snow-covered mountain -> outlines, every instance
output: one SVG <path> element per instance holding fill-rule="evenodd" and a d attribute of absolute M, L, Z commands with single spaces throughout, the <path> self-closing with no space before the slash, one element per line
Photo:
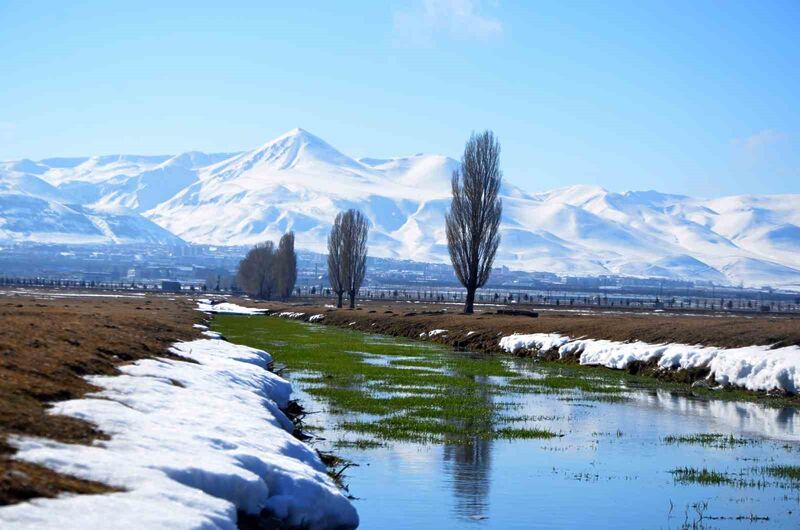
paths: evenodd
<path fill-rule="evenodd" d="M 75 219 L 90 219 L 110 210 L 146 222 L 138 214 L 189 242 L 220 244 L 248 244 L 278 237 L 287 230 L 295 230 L 299 247 L 324 252 L 329 227 L 337 211 L 354 206 L 364 211 L 371 221 L 370 248 L 371 255 L 428 261 L 447 261 L 443 217 L 449 203 L 449 179 L 458 162 L 441 155 L 419 155 L 388 159 L 353 159 L 307 131 L 297 128 L 253 150 L 240 153 L 205 154 L 193 152 L 174 156 L 113 156 L 0 163 L 0 239 L 80 241 L 87 233 Z M 598 187 L 574 186 L 541 193 L 527 193 L 507 183 L 502 190 L 504 204 L 503 237 L 497 262 L 513 268 L 572 274 L 613 274 L 699 279 L 722 283 L 800 287 L 800 195 L 740 196 L 706 200 L 649 191 L 617 194 Z M 27 218 L 28 225 L 20 224 L 20 209 L 33 200 L 46 202 L 49 214 Z"/>
<path fill-rule="evenodd" d="M 138 213 L 122 208 L 105 205 L 83 205 L 75 203 L 60 190 L 34 174 L 13 171 L 4 173 L 0 169 L 0 241 L 24 241 L 42 243 L 74 243 L 78 244 L 93 243 L 97 244 L 114 243 L 145 243 L 179 245 L 184 243 L 181 239 Z"/>

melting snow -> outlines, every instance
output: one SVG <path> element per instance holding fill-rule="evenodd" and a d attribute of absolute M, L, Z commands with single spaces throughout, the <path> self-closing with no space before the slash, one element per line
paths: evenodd
<path fill-rule="evenodd" d="M 209 313 L 242 314 L 243 315 L 257 315 L 266 313 L 269 310 L 247 307 L 232 303 L 224 302 L 214 304 L 209 299 L 200 299 L 196 301 L 198 305 L 197 310 Z"/>
<path fill-rule="evenodd" d="M 137 528 L 236 529 L 237 510 L 257 515 L 263 508 L 290 524 L 311 528 L 354 527 L 359 523 L 356 511 L 325 473 L 326 469 L 312 448 L 292 437 L 292 424 L 278 408 L 287 404 L 292 385 L 265 369 L 272 358 L 267 352 L 214 339 L 203 339 L 174 345 L 173 352 L 198 362 L 194 363 L 168 359 L 147 359 L 121 367 L 122 376 L 90 376 L 89 381 L 103 390 L 84 399 L 56 403 L 52 412 L 89 420 L 111 435 L 111 439 L 90 446 L 66 444 L 46 439 L 16 438 L 11 440 L 19 451 L 15 457 L 62 472 L 116 486 L 126 491 L 108 494 L 63 496 L 53 499 L 40 499 L 0 509 L 0 527 L 69 529 L 106 528 L 112 520 L 114 528 Z"/>
<path fill-rule="evenodd" d="M 623 369 L 633 361 L 649 361 L 657 358 L 659 367 L 663 369 L 683 369 L 708 367 L 712 378 L 718 383 L 737 386 L 752 390 L 766 391 L 777 389 L 792 393 L 800 393 L 800 347 L 794 346 L 773 349 L 769 346 L 751 346 L 739 348 L 724 348 L 674 343 L 666 344 L 653 344 L 642 342 L 625 343 L 614 341 L 587 339 L 576 339 L 556 334 L 514 334 L 500 338 L 500 347 L 504 350 L 513 353 L 523 349 L 529 349 L 541 352 L 556 350 L 560 358 L 577 355 L 582 365 L 602 365 L 610 368 Z"/>
<path fill-rule="evenodd" d="M 297 319 L 302 317 L 306 314 L 302 312 L 292 312 L 286 311 L 278 314 L 279 317 L 293 319 Z"/>

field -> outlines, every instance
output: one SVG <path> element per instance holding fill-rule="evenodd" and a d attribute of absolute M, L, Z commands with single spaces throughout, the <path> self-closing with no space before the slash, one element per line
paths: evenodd
<path fill-rule="evenodd" d="M 361 330 L 413 338 L 435 329 L 448 329 L 451 333 L 430 340 L 487 352 L 498 352 L 497 338 L 499 334 L 524 333 L 557 333 L 570 336 L 621 341 L 640 341 L 652 343 L 664 343 L 673 342 L 717 346 L 729 348 L 753 345 L 800 345 L 800 316 L 782 315 L 752 315 L 744 316 L 722 313 L 684 314 L 680 312 L 642 312 L 613 310 L 567 309 L 554 310 L 550 308 L 539 309 L 539 318 L 496 314 L 497 306 L 476 307 L 475 315 L 461 315 L 461 305 L 366 301 L 353 310 L 336 310 L 318 301 L 285 303 L 244 300 L 231 300 L 242 305 L 311 314 L 324 313 L 327 324 L 344 325 Z M 471 331 L 475 332 L 465 341 L 462 336 Z"/>
<path fill-rule="evenodd" d="M 9 436 L 24 435 L 50 438 L 65 442 L 87 444 L 106 436 L 89 423 L 73 418 L 46 414 L 51 402 L 78 398 L 95 389 L 82 377 L 92 374 L 114 374 L 118 365 L 146 357 L 170 356 L 167 347 L 175 341 L 195 338 L 198 334 L 191 324 L 202 321 L 202 316 L 188 299 L 156 296 L 106 297 L 97 293 L 84 297 L 62 296 L 53 291 L 32 295 L 3 294 L 0 298 L 0 505 L 23 501 L 29 498 L 42 496 L 51 497 L 63 492 L 89 493 L 107 491 L 106 486 L 57 474 L 45 468 L 13 460 L 13 448 L 6 442 Z"/>
<path fill-rule="evenodd" d="M 37 466 L 12 460 L 13 452 L 7 437 L 15 435 L 39 436 L 72 443 L 90 443 L 106 436 L 92 425 L 76 419 L 46 414 L 50 402 L 79 398 L 94 389 L 83 377 L 89 374 L 114 374 L 118 365 L 146 357 L 169 356 L 168 346 L 175 341 L 193 339 L 199 335 L 193 324 L 204 321 L 191 298 L 94 292 L 82 296 L 55 291 L 0 294 L 0 505 L 40 496 L 53 496 L 63 492 L 88 493 L 106 491 L 106 486 L 57 474 Z M 459 306 L 368 302 L 354 310 L 334 310 L 323 305 L 300 302 L 287 304 L 238 300 L 244 305 L 326 315 L 326 323 L 364 331 L 413 338 L 438 328 L 464 332 L 431 337 L 432 342 L 484 352 L 497 352 L 497 335 L 514 332 L 555 332 L 577 336 L 619 340 L 669 341 L 732 346 L 755 344 L 800 344 L 800 319 L 781 316 L 736 317 L 722 316 L 684 316 L 667 313 L 643 314 L 602 311 L 542 311 L 539 318 L 494 315 L 495 308 L 482 306 L 474 316 L 458 315 Z M 473 331 L 468 340 L 462 338 L 468 331 Z"/>

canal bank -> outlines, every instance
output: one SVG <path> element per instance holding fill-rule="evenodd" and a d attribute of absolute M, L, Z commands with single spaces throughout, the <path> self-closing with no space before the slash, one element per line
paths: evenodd
<path fill-rule="evenodd" d="M 316 443 L 360 464 L 346 474 L 364 528 L 470 527 L 499 528 L 598 527 L 651 527 L 680 528 L 684 522 L 714 521 L 714 527 L 741 528 L 748 517 L 769 529 L 796 524 L 798 482 L 793 477 L 800 436 L 797 410 L 729 400 L 711 400 L 638 384 L 621 372 L 504 356 L 483 356 L 417 340 L 412 341 L 336 327 L 305 323 L 297 318 L 217 316 L 212 325 L 229 339 L 270 351 L 308 410 L 307 428 L 318 437 Z"/>
<path fill-rule="evenodd" d="M 403 338 L 428 341 L 458 349 L 492 354 L 507 353 L 555 362 L 621 370 L 633 376 L 641 376 L 700 395 L 724 399 L 753 400 L 776 406 L 800 404 L 797 394 L 800 381 L 800 319 L 789 317 L 750 318 L 724 315 L 698 317 L 656 313 L 637 314 L 606 312 L 565 311 L 541 314 L 538 318 L 503 315 L 488 307 L 473 315 L 463 315 L 441 305 L 389 304 L 369 302 L 355 310 L 297 304 L 264 303 L 246 300 L 241 303 L 279 316 Z"/>

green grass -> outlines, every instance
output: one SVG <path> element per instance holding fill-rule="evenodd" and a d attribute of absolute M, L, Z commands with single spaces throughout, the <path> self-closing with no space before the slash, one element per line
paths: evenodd
<path fill-rule="evenodd" d="M 352 440 L 339 440 L 333 443 L 333 448 L 352 448 L 364 450 L 377 448 L 385 446 L 384 444 L 378 441 L 364 438 Z"/>
<path fill-rule="evenodd" d="M 578 390 L 591 393 L 610 393 L 614 394 L 623 392 L 623 389 L 617 385 L 610 385 L 604 382 L 596 381 L 585 377 L 577 376 L 556 375 L 552 376 L 549 375 L 541 378 L 522 377 L 509 379 L 509 383 L 513 385 L 542 387 L 548 389 L 556 391 L 573 390 Z"/>
<path fill-rule="evenodd" d="M 562 434 L 558 434 L 546 429 L 532 428 L 502 428 L 494 432 L 495 437 L 507 439 L 547 439 L 564 436 Z"/>
<path fill-rule="evenodd" d="M 732 448 L 754 442 L 743 438 L 738 438 L 732 435 L 727 435 L 719 433 L 699 433 L 688 435 L 671 435 L 664 437 L 663 441 L 667 444 L 692 444 L 718 448 Z"/>
<path fill-rule="evenodd" d="M 267 350 L 280 362 L 296 384 L 326 405 L 337 423 L 336 428 L 369 435 L 379 441 L 406 440 L 424 443 L 455 443 L 476 438 L 491 439 L 553 438 L 559 435 L 539 427 L 522 417 L 502 413 L 520 406 L 513 401 L 503 400 L 501 396 L 514 393 L 511 385 L 498 385 L 496 378 L 521 378 L 521 374 L 510 368 L 508 358 L 454 352 L 448 348 L 428 343 L 367 334 L 357 331 L 278 318 L 217 315 L 213 323 L 214 330 L 221 332 L 231 341 Z M 593 392 L 605 392 L 605 386 L 571 380 L 566 387 L 583 389 Z"/>
<path fill-rule="evenodd" d="M 673 469 L 670 473 L 673 475 L 675 481 L 682 484 L 718 485 L 725 485 L 735 483 L 726 474 L 709 470 L 705 468 L 701 469 L 685 467 Z"/>
<path fill-rule="evenodd" d="M 773 466 L 769 466 L 762 469 L 764 472 L 776 478 L 784 479 L 792 481 L 800 481 L 800 466 L 796 465 L 777 465 Z"/>

